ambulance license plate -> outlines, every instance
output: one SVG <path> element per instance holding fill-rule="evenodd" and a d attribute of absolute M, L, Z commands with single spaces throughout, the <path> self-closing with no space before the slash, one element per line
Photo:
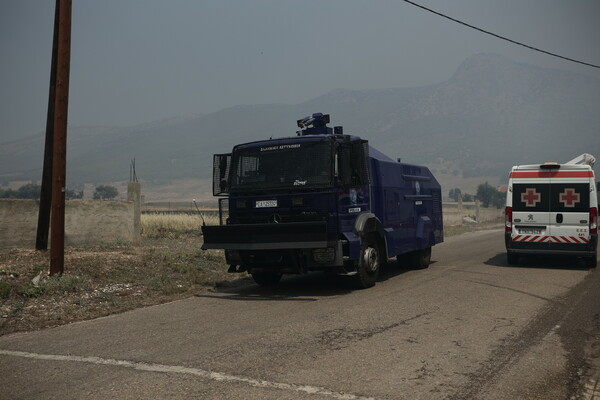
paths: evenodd
<path fill-rule="evenodd" d="M 519 234 L 541 234 L 542 232 L 542 230 L 540 229 L 519 229 Z"/>
<path fill-rule="evenodd" d="M 278 204 L 277 200 L 260 200 L 255 202 L 255 208 L 265 208 L 276 207 L 279 205 Z"/>

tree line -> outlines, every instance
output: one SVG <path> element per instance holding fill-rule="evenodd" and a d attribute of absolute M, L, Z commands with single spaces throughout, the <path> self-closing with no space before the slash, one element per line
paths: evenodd
<path fill-rule="evenodd" d="M 0 188 L 0 198 L 19 199 L 40 199 L 41 187 L 39 184 L 32 183 L 28 183 L 15 190 L 11 189 L 4 189 Z M 116 187 L 108 185 L 100 185 L 95 188 L 95 191 L 93 197 L 96 200 L 108 200 L 116 198 L 118 195 L 118 191 Z M 65 196 L 66 200 L 79 199 L 83 198 L 83 190 L 78 191 L 76 190 L 66 189 Z"/>
<path fill-rule="evenodd" d="M 477 194 L 473 195 L 466 193 L 463 194 L 460 188 L 454 188 L 449 190 L 449 198 L 455 201 L 461 200 L 465 202 L 480 201 L 483 207 L 491 207 L 502 208 L 505 204 L 505 193 L 500 192 L 486 181 L 485 183 L 478 185 Z M 22 186 L 15 190 L 0 188 L 0 198 L 31 199 L 39 199 L 41 189 L 40 185 L 34 183 L 30 183 Z M 108 185 L 100 185 L 95 188 L 93 198 L 96 200 L 109 200 L 118 197 L 118 191 L 116 187 Z M 81 199 L 83 196 L 83 191 L 76 191 L 68 189 L 65 194 L 66 199 Z"/>
<path fill-rule="evenodd" d="M 454 201 L 459 201 L 459 199 L 465 202 L 471 202 L 477 200 L 479 200 L 482 206 L 486 208 L 492 206 L 498 208 L 503 208 L 505 205 L 506 193 L 501 192 L 495 187 L 491 185 L 486 181 L 486 182 L 478 186 L 476 195 L 471 195 L 467 193 L 463 194 L 460 188 L 454 188 L 449 190 L 449 198 Z"/>

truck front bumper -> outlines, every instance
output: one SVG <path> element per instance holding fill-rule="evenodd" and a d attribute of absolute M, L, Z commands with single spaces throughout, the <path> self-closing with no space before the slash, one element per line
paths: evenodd
<path fill-rule="evenodd" d="M 280 270 L 285 269 L 294 272 L 300 272 L 308 269 L 337 267 L 342 266 L 344 261 L 342 240 L 337 239 L 335 235 L 327 234 L 327 226 L 325 222 L 300 222 L 300 223 L 227 225 L 221 226 L 203 226 L 204 244 L 200 247 L 204 250 L 211 249 L 224 249 L 226 261 L 230 266 L 241 265 L 248 270 L 254 270 L 258 268 L 272 268 Z"/>
<path fill-rule="evenodd" d="M 328 239 L 326 222 L 298 222 L 293 223 L 245 224 L 228 225 L 216 226 L 202 226 L 204 241 L 201 249 L 248 250 L 304 249 L 309 248 L 325 248 L 332 245 L 332 241 Z"/>

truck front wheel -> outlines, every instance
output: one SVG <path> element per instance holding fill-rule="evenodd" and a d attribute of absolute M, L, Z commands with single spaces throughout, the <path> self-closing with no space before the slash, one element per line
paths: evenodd
<path fill-rule="evenodd" d="M 277 284 L 282 278 L 282 274 L 278 272 L 268 271 L 263 271 L 261 272 L 252 272 L 251 274 L 255 282 L 260 286 L 273 286 Z"/>
<path fill-rule="evenodd" d="M 367 237 L 361 247 L 361 252 L 360 257 L 357 263 L 357 273 L 355 276 L 355 281 L 358 288 L 368 288 L 374 286 L 379 274 L 381 264 L 381 260 L 379 248 L 375 239 L 371 237 Z"/>

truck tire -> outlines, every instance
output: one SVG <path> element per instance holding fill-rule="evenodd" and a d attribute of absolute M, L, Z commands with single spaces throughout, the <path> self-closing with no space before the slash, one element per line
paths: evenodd
<path fill-rule="evenodd" d="M 363 242 L 361 246 L 361 253 L 357 265 L 357 274 L 354 276 L 356 285 L 360 290 L 374 286 L 378 277 L 381 265 L 381 256 L 378 244 L 377 243 L 373 236 L 368 236 Z"/>
<path fill-rule="evenodd" d="M 411 265 L 411 257 L 410 253 L 403 253 L 405 254 L 401 254 L 396 257 L 398 267 L 406 267 Z"/>
<path fill-rule="evenodd" d="M 263 271 L 261 272 L 252 272 L 251 274 L 255 282 L 260 286 L 266 287 L 275 285 L 282 279 L 282 274 L 278 272 L 270 271 Z"/>
<path fill-rule="evenodd" d="M 428 248 L 415 251 L 416 252 L 411 253 L 411 265 L 415 268 L 420 269 L 424 269 L 428 268 L 431 261 L 431 247 Z"/>
<path fill-rule="evenodd" d="M 509 265 L 513 265 L 517 264 L 518 260 L 518 255 L 510 253 L 507 253 L 507 262 Z"/>

